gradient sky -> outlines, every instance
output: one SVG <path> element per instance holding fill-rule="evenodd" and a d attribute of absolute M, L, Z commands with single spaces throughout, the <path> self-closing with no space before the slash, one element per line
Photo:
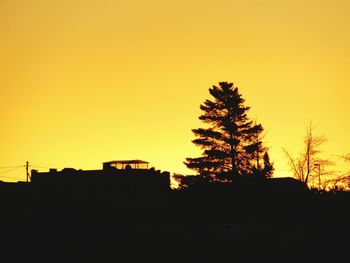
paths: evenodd
<path fill-rule="evenodd" d="M 0 0 L 0 7 L 0 167 L 24 165 L 27 160 L 41 172 L 50 167 L 58 168 L 101 169 L 101 162 L 119 159 L 142 159 L 148 161 L 158 169 L 187 174 L 191 173 L 183 164 L 185 157 L 197 157 L 201 151 L 190 142 L 193 138 L 191 130 L 202 125 L 198 119 L 200 104 L 209 97 L 208 89 L 221 81 L 235 82 L 250 108 L 250 117 L 258 119 L 268 133 L 264 139 L 276 168 L 275 176 L 290 176 L 282 147 L 297 154 L 302 146 L 306 127 L 311 120 L 315 126 L 315 134 L 323 134 L 329 139 L 322 149 L 331 157 L 350 152 L 349 130 L 350 90 L 350 0 L 180 0 L 173 1 L 153 0 L 132 0 L 128 1 L 108 0 Z M 25 180 L 25 169 L 4 173 L 0 170 L 1 181 Z M 341 162 L 334 170 L 343 167 Z"/>

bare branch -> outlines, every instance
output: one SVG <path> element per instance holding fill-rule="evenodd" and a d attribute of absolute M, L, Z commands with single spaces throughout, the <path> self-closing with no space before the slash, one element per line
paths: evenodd
<path fill-rule="evenodd" d="M 328 160 L 322 159 L 319 156 L 322 152 L 320 148 L 327 140 L 325 136 L 314 136 L 313 131 L 314 128 L 311 121 L 306 129 L 306 134 L 304 138 L 304 145 L 303 149 L 298 158 L 294 158 L 289 154 L 287 150 L 283 149 L 290 163 L 291 168 L 296 178 L 307 184 L 309 184 L 314 181 L 315 178 L 319 178 L 319 188 L 321 184 L 321 175 L 325 175 L 329 172 L 324 168 L 332 164 L 332 162 Z"/>
<path fill-rule="evenodd" d="M 281 149 L 284 151 L 284 152 L 286 156 L 289 160 L 290 164 L 292 167 L 294 176 L 298 179 L 301 180 L 300 174 L 297 168 L 298 165 L 295 162 L 295 161 L 288 151 L 284 148 Z"/>

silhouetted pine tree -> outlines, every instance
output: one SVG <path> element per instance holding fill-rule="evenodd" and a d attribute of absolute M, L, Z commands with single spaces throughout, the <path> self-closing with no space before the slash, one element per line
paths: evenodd
<path fill-rule="evenodd" d="M 270 162 L 270 158 L 269 157 L 268 152 L 265 152 L 263 156 L 264 166 L 262 173 L 266 178 L 271 178 L 273 174 L 274 170 L 273 164 Z"/>
<path fill-rule="evenodd" d="M 238 88 L 233 86 L 233 83 L 224 82 L 220 82 L 218 87 L 214 86 L 208 90 L 214 98 L 213 100 L 207 100 L 199 107 L 204 113 L 198 118 L 207 124 L 207 128 L 200 128 L 192 130 L 196 137 L 192 142 L 203 149 L 202 156 L 197 158 L 187 158 L 184 163 L 187 167 L 196 171 L 204 179 L 208 181 L 217 181 L 230 182 L 235 176 L 248 175 L 259 175 L 265 177 L 270 177 L 273 170 L 273 166 L 270 162 L 267 152 L 267 148 L 262 145 L 261 136 L 264 128 L 259 124 L 257 124 L 250 120 L 247 115 L 249 108 L 244 105 L 244 100 L 238 90 Z"/>

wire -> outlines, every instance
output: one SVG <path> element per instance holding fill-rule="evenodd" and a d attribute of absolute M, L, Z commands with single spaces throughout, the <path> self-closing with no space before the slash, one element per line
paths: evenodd
<path fill-rule="evenodd" d="M 29 165 L 29 167 L 37 168 L 50 169 L 50 167 L 39 166 L 33 165 Z"/>
<path fill-rule="evenodd" d="M 19 166 L 10 166 L 4 167 L 0 167 L 0 169 L 7 169 L 16 168 L 25 167 L 25 165 L 21 165 Z"/>
<path fill-rule="evenodd" d="M 75 165 L 73 166 L 84 167 L 88 167 L 95 168 L 96 166 L 97 165 L 89 164 L 47 164 L 41 163 L 43 164 L 35 163 L 30 163 L 29 167 L 41 168 L 48 169 L 56 167 L 69 167 Z"/>
<path fill-rule="evenodd" d="M 25 167 L 26 166 L 22 166 L 14 168 L 4 171 L 1 171 L 0 174 L 2 174 L 17 170 L 17 169 Z M 23 178 L 8 176 L 0 175 L 0 178 L 5 178 L 12 179 L 23 180 Z"/>
<path fill-rule="evenodd" d="M 13 168 L 5 171 L 1 171 L 0 174 L 1 174 L 13 171 L 18 169 L 21 168 L 25 167 L 26 166 L 21 166 L 19 167 Z"/>
<path fill-rule="evenodd" d="M 14 177 L 0 175 L 0 178 L 6 178 L 11 179 L 24 180 L 24 178 Z"/>

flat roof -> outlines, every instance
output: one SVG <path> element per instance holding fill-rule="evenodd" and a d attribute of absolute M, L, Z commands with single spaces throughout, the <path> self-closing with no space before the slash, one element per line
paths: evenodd
<path fill-rule="evenodd" d="M 150 163 L 142 160 L 114 160 L 112 161 L 102 163 L 105 164 L 147 164 Z"/>

